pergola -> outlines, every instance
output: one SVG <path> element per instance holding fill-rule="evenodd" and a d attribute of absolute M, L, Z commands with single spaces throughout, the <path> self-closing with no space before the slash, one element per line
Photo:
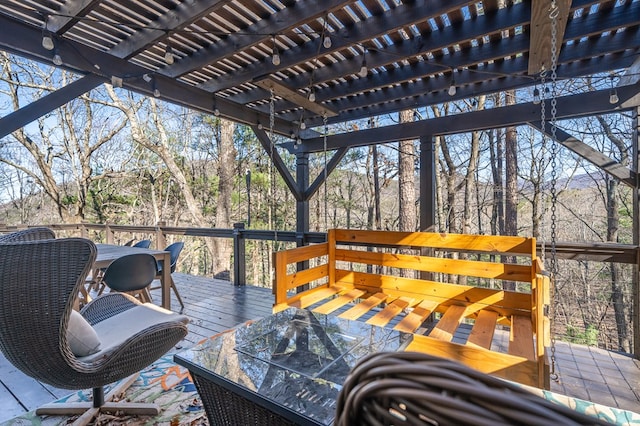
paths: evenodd
<path fill-rule="evenodd" d="M 540 72 L 553 68 L 552 52 L 556 52 L 556 78 L 565 79 L 627 69 L 617 88 L 619 102 L 610 104 L 608 89 L 558 99 L 557 120 L 631 109 L 637 117 L 640 65 L 640 1 L 626 1 L 542 0 L 518 2 L 489 1 L 311 0 L 107 0 L 55 0 L 39 2 L 27 0 L 0 0 L 0 49 L 77 72 L 83 77 L 0 120 L 0 138 L 105 82 L 251 126 L 267 151 L 271 148 L 271 130 L 292 140 L 279 146 L 297 155 L 295 179 L 273 148 L 273 161 L 297 201 L 297 231 L 308 232 L 309 200 L 350 147 L 417 138 L 421 139 L 421 229 L 433 225 L 433 165 L 432 138 L 436 135 L 528 124 L 541 130 L 540 105 L 525 103 L 495 109 L 327 136 L 310 129 L 333 124 L 540 84 Z M 636 154 L 633 168 L 626 168 L 559 128 L 556 134 L 558 141 L 631 187 L 638 189 Z M 308 162 L 309 154 L 326 150 L 334 153 L 324 172 L 310 183 Z M 552 35 L 555 31 L 557 44 L 552 50 Z"/>
<path fill-rule="evenodd" d="M 555 134 L 558 142 L 634 189 L 634 244 L 640 244 L 638 173 L 640 65 L 640 1 L 531 0 L 519 1 L 283 0 L 0 0 L 0 49 L 75 72 L 82 77 L 55 92 L 0 119 L 0 138 L 105 82 L 203 112 L 217 115 L 251 126 L 297 201 L 297 231 L 302 235 L 309 230 L 309 201 L 351 147 L 420 138 L 420 227 L 427 230 L 434 222 L 434 169 L 433 136 L 528 124 L 549 134 L 541 122 L 541 106 L 531 102 L 408 123 L 326 136 L 321 133 L 324 123 L 335 124 L 473 97 L 539 85 L 543 69 L 549 75 L 554 67 L 558 80 L 624 71 L 617 84 L 618 101 L 611 103 L 608 89 L 557 98 L 557 120 L 630 110 L 634 118 L 633 165 L 627 168 L 560 128 Z M 296 172 L 291 174 L 271 142 L 271 132 L 291 138 L 277 148 L 296 154 Z M 324 172 L 310 179 L 309 155 L 326 150 L 333 154 Z M 550 112 L 550 99 L 543 100 Z"/>

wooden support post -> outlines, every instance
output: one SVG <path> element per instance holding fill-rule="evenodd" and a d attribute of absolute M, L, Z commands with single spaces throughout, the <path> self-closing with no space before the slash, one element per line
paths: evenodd
<path fill-rule="evenodd" d="M 425 135 L 420 138 L 420 231 L 425 232 L 435 232 L 435 174 L 436 166 L 434 148 L 433 135 Z"/>
<path fill-rule="evenodd" d="M 436 198 L 435 200 L 436 184 L 435 176 L 436 170 L 435 147 L 433 135 L 425 135 L 420 138 L 420 218 L 419 225 L 421 232 L 436 232 Z M 428 256 L 433 255 L 433 250 L 428 248 L 421 248 L 421 256 Z M 420 278 L 428 280 L 433 278 L 433 274 L 429 272 L 421 271 Z"/>
<path fill-rule="evenodd" d="M 105 236 L 106 244 L 114 244 L 114 233 L 109 224 L 107 222 L 105 225 Z"/>
<path fill-rule="evenodd" d="M 233 228 L 233 251 L 234 259 L 233 282 L 235 286 L 242 286 L 246 285 L 246 259 L 245 240 L 243 232 L 245 227 L 244 223 L 240 222 L 241 223 L 234 223 Z"/>
<path fill-rule="evenodd" d="M 155 248 L 158 250 L 163 250 L 166 246 L 166 237 L 162 228 L 166 223 L 163 221 L 161 221 L 157 223 L 156 228 L 155 234 L 156 234 Z"/>
<path fill-rule="evenodd" d="M 636 184 L 633 190 L 633 243 L 636 247 L 638 255 L 636 257 L 637 261 L 633 270 L 632 281 L 632 300 L 633 354 L 636 359 L 640 359 L 640 259 L 640 183 L 638 180 L 638 173 L 640 166 L 640 107 L 636 107 L 633 112 L 632 135 L 632 141 L 633 152 L 632 167 L 634 172 L 636 172 Z"/>
<path fill-rule="evenodd" d="M 86 227 L 84 223 L 81 223 L 80 225 L 81 237 L 84 238 L 88 238 L 88 232 Z"/>
<path fill-rule="evenodd" d="M 296 156 L 296 181 L 299 193 L 305 195 L 303 199 L 296 202 L 296 247 L 307 245 L 305 236 L 309 231 L 309 217 L 310 213 L 309 206 L 309 201 L 306 194 L 309 186 L 309 153 L 298 153 Z M 309 260 L 297 263 L 297 271 L 305 270 L 309 268 Z M 308 289 L 308 285 L 299 288 L 298 291 L 303 291 Z"/>

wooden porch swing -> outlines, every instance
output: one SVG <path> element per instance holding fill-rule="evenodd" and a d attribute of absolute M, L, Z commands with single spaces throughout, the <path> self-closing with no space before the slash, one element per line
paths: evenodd
<path fill-rule="evenodd" d="M 328 242 L 274 253 L 275 277 L 274 287 L 275 301 L 274 312 L 291 306 L 392 328 L 412 334 L 405 350 L 422 352 L 455 360 L 481 371 L 521 383 L 549 389 L 549 366 L 545 352 L 550 343 L 549 322 L 544 310 L 549 303 L 549 279 L 536 255 L 536 243 L 534 238 L 415 232 L 374 231 L 334 229 L 328 231 Z M 509 335 L 506 347 L 500 344 L 498 337 Z M 516 290 L 503 290 L 501 285 L 507 281 Z M 413 250 L 416 254 L 399 254 L 398 249 Z M 453 275 L 466 284 L 454 284 Z"/>

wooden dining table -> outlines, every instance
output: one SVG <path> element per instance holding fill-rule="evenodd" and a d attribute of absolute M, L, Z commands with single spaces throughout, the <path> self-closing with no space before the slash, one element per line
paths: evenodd
<path fill-rule="evenodd" d="M 170 309 L 171 268 L 165 265 L 171 265 L 170 253 L 167 251 L 119 245 L 105 244 L 96 244 L 97 250 L 97 254 L 94 266 L 94 270 L 107 267 L 115 260 L 120 257 L 132 254 L 144 253 L 152 255 L 157 260 L 164 263 L 160 279 L 161 285 L 161 306 L 166 309 Z"/>

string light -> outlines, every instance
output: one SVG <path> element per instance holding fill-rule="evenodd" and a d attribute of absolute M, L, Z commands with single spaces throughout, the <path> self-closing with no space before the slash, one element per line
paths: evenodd
<path fill-rule="evenodd" d="M 62 59 L 59 53 L 56 51 L 52 58 L 52 60 L 53 64 L 57 66 L 61 66 L 63 63 Z"/>
<path fill-rule="evenodd" d="M 172 48 L 169 44 L 168 46 L 167 44 L 164 57 L 166 64 L 171 65 L 175 62 L 175 59 Z"/>
<path fill-rule="evenodd" d="M 111 85 L 114 87 L 122 88 L 123 80 L 121 77 L 113 76 L 111 78 Z"/>
<path fill-rule="evenodd" d="M 366 59 L 366 49 L 363 54 L 363 57 L 360 70 L 359 69 L 358 76 L 362 78 L 367 77 L 368 71 Z"/>
<path fill-rule="evenodd" d="M 281 62 L 279 51 L 276 44 L 276 38 L 277 37 L 273 36 L 272 41 L 273 41 L 272 54 L 272 64 L 276 66 L 279 66 Z"/>
<path fill-rule="evenodd" d="M 448 92 L 449 96 L 453 96 L 456 94 L 457 90 L 454 78 L 452 78 L 451 83 L 448 89 Z"/>
<path fill-rule="evenodd" d="M 328 49 L 331 48 L 332 44 L 332 41 L 330 36 L 326 34 L 323 40 L 323 44 L 324 48 Z"/>
<path fill-rule="evenodd" d="M 213 113 L 216 117 L 220 116 L 220 111 L 217 106 L 217 103 L 214 95 L 213 109 Z"/>
<path fill-rule="evenodd" d="M 157 87 L 155 78 L 153 78 L 152 81 L 152 88 L 153 96 L 157 98 L 161 95 L 160 91 Z"/>
<path fill-rule="evenodd" d="M 315 92 L 313 88 L 308 89 L 310 90 L 308 97 L 308 99 L 310 102 L 314 102 L 316 101 L 316 97 Z"/>
<path fill-rule="evenodd" d="M 55 45 L 50 31 L 48 29 L 48 16 L 47 16 L 44 23 L 43 27 L 43 31 L 42 44 L 43 48 L 50 51 L 54 49 Z"/>
<path fill-rule="evenodd" d="M 617 104 L 619 102 L 619 98 L 617 93 L 617 89 L 614 87 L 613 82 L 613 76 L 610 77 L 611 83 L 611 88 L 610 92 L 609 103 L 613 105 L 613 104 Z"/>
<path fill-rule="evenodd" d="M 536 86 L 533 91 L 533 104 L 537 105 L 541 103 L 540 91 L 539 90 Z"/>
<path fill-rule="evenodd" d="M 301 118 L 300 123 L 300 128 L 301 130 L 305 130 L 306 128 L 306 124 L 303 118 L 302 120 Z"/>

